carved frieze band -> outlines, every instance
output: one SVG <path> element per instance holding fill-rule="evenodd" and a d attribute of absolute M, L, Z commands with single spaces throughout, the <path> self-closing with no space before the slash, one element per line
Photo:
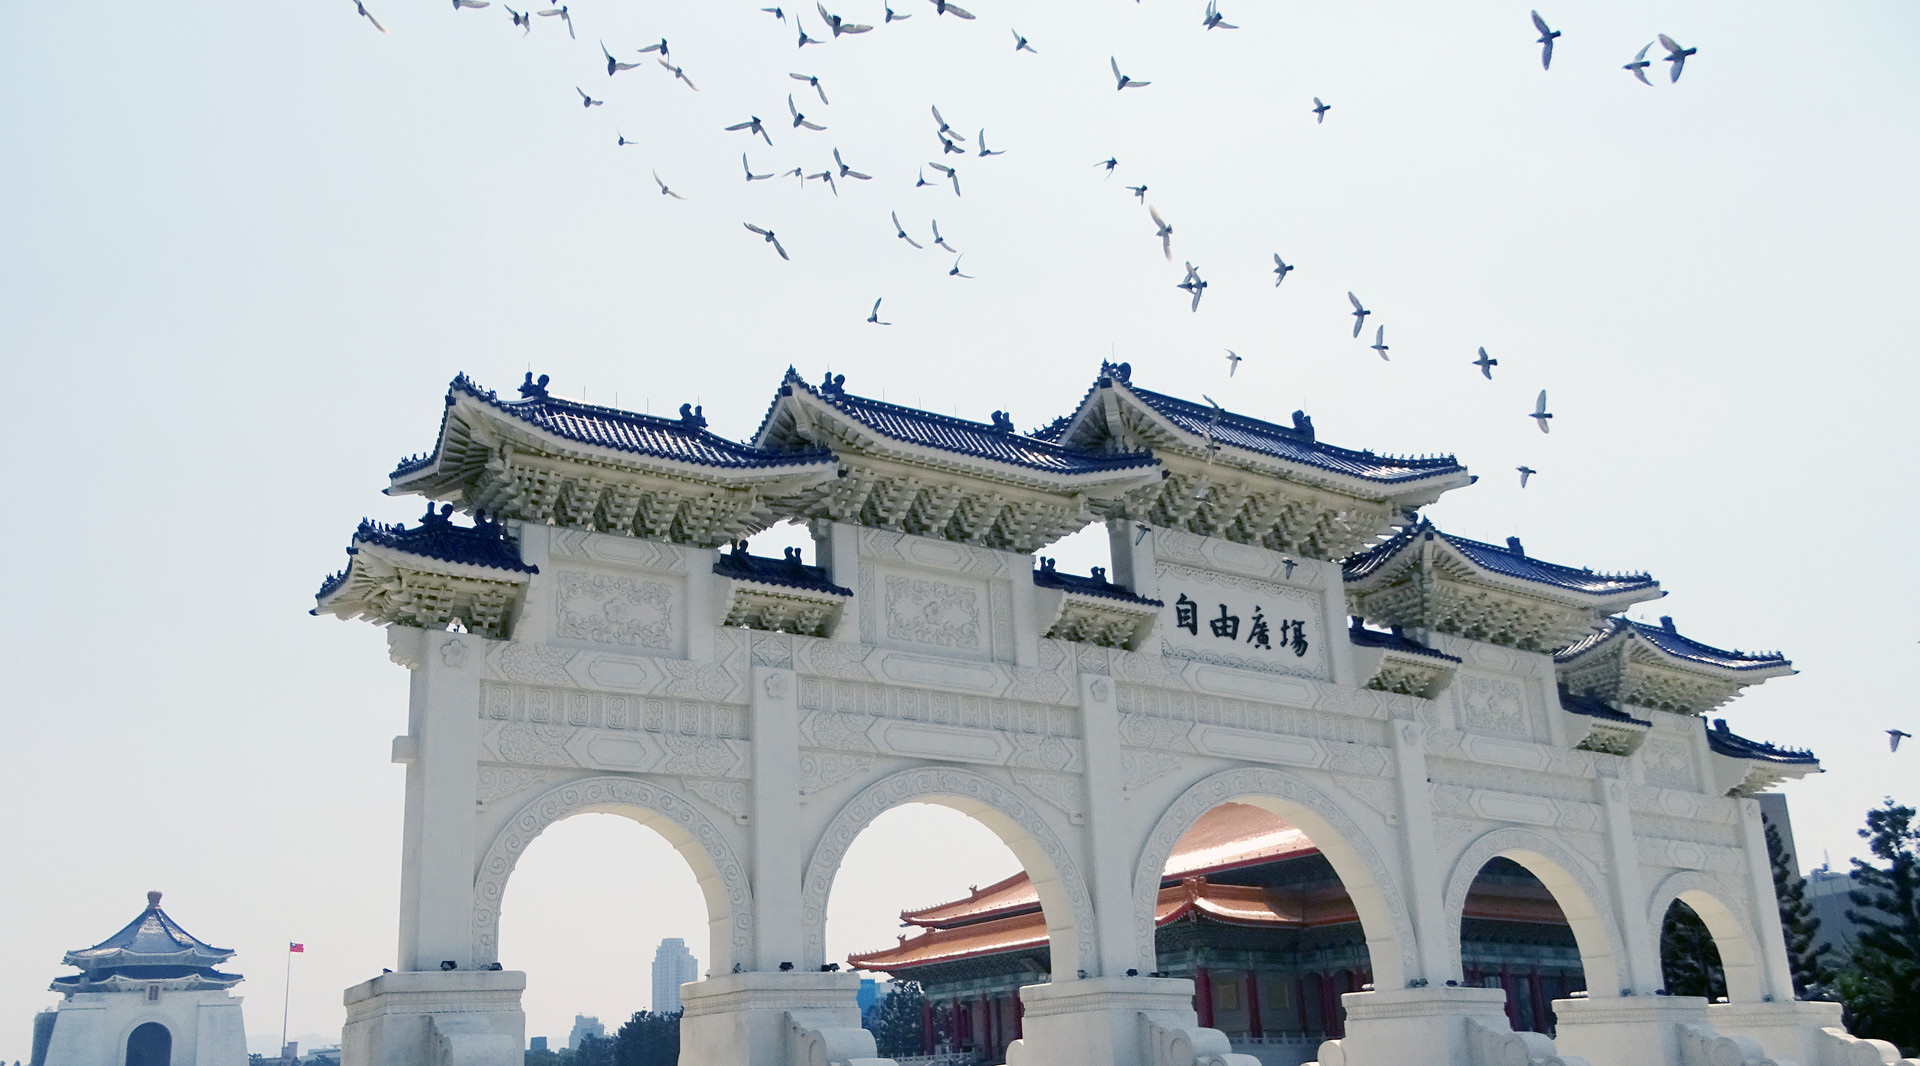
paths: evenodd
<path fill-rule="evenodd" d="M 587 690 L 482 682 L 481 717 L 492 720 L 671 733 L 700 737 L 743 738 L 746 734 L 746 717 L 743 708 L 720 704 L 628 695 Z"/>
<path fill-rule="evenodd" d="M 628 656 L 521 641 L 492 643 L 485 659 L 485 676 L 493 680 L 716 701 L 744 702 L 744 678 L 738 661 L 695 662 L 681 659 Z"/>
<path fill-rule="evenodd" d="M 1117 686 L 1119 708 L 1122 713 L 1170 720 L 1189 724 L 1309 739 L 1335 744 L 1358 744 L 1382 746 L 1389 742 L 1387 721 L 1263 702 L 1123 683 Z"/>

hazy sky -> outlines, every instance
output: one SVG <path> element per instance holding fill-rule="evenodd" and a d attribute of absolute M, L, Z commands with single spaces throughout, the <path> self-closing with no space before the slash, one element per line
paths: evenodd
<path fill-rule="evenodd" d="M 396 457 L 431 446 L 447 379 L 463 370 L 504 391 L 531 367 L 560 394 L 661 412 L 698 401 L 720 434 L 751 435 L 786 367 L 847 373 L 849 390 L 981 419 L 1006 407 L 1024 429 L 1071 410 L 1107 356 L 1132 362 L 1138 383 L 1274 419 L 1304 407 L 1326 441 L 1389 452 L 1453 451 L 1483 478 L 1429 512 L 1445 528 L 1574 565 L 1651 571 L 1672 595 L 1643 609 L 1712 644 L 1785 649 L 1803 673 L 1754 691 L 1725 713 L 1741 734 L 1816 748 L 1829 772 L 1790 790 L 1802 856 L 1850 855 L 1862 811 L 1890 791 L 1912 801 L 1916 750 L 1888 754 L 1883 728 L 1920 729 L 1905 678 L 1920 667 L 1916 568 L 1897 540 L 1915 526 L 1912 308 L 1920 227 L 1920 9 L 1909 2 L 1566 2 L 1541 11 L 1566 36 L 1543 73 L 1524 4 L 1225 2 L 1240 31 L 1202 31 L 1202 0 L 972 0 L 977 22 L 936 17 L 926 0 L 894 0 L 912 20 L 803 50 L 758 3 L 575 2 L 576 41 L 552 18 L 523 40 L 500 7 L 454 13 L 443 0 L 377 0 L 382 37 L 345 0 L 227 3 L 0 2 L 0 349 L 19 397 L 3 428 L 14 476 L 2 632 L 10 666 L 6 923 L 0 923 L 0 1058 L 21 1058 L 62 954 L 118 929 L 157 887 L 188 930 L 238 950 L 250 1033 L 277 1031 L 284 943 L 302 939 L 290 1011 L 293 1032 L 337 1032 L 341 990 L 393 963 L 402 773 L 386 756 L 405 719 L 406 680 L 375 629 L 305 615 L 360 516 L 411 520 L 421 503 L 379 495 Z M 529 1033 L 562 1036 L 576 1009 L 613 1021 L 644 1004 L 655 942 L 677 934 L 708 960 L 691 874 L 632 824 L 592 817 L 537 842 L 508 891 L 502 958 L 529 971 Z M 907 811 L 861 840 L 833 900 L 834 953 L 891 943 L 891 916 L 1013 869 L 990 836 L 943 833 L 951 869 L 887 859 L 937 823 Z M 929 105 L 1006 155 L 959 157 L 964 197 L 913 180 L 938 151 Z M 1680 83 L 1642 87 L 1619 68 L 1660 31 L 1699 48 Z M 828 166 L 834 146 L 872 182 L 744 182 L 740 151 L 760 170 Z M 608 78 L 597 41 L 623 56 L 664 35 L 698 93 L 652 64 Z M 1386 325 L 1390 364 L 1350 337 L 1349 289 Z M 890 210 L 925 244 L 935 217 L 975 280 L 948 277 L 952 256 L 894 239 Z M 1175 230 L 1171 264 L 1127 185 L 1142 183 Z M 1197 314 L 1174 286 L 1186 259 L 1212 283 Z M 1557 416 L 1548 438 L 1523 417 L 1544 386 Z M 751 115 L 768 119 L 775 146 L 720 128 Z M 1080 571 L 1104 555 L 1096 536 L 1058 553 Z M 1492 383 L 1467 364 L 1480 344 L 1501 361 Z M 1116 93 L 1107 57 L 1152 86 Z M 787 125 L 788 92 L 826 132 Z M 878 23 L 878 0 L 843 1 L 841 13 Z M 824 107 L 791 72 L 818 73 L 833 103 Z M 740 226 L 775 228 L 791 263 Z M 1271 254 L 1299 267 L 1276 291 Z M 690 199 L 659 196 L 651 169 Z M 890 328 L 863 322 L 876 296 Z M 1039 54 L 1012 52 L 1015 25 Z"/>

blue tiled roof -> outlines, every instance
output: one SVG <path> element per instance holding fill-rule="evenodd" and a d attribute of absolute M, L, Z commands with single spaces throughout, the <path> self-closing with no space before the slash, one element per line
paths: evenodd
<path fill-rule="evenodd" d="M 1054 559 L 1042 558 L 1040 566 L 1033 571 L 1033 581 L 1037 586 L 1096 596 L 1153 607 L 1164 607 L 1164 601 L 1139 596 L 1123 586 L 1111 583 L 1106 576 L 1105 568 L 1094 568 L 1091 577 L 1060 573 L 1054 566 Z"/>
<path fill-rule="evenodd" d="M 1812 752 L 1802 749 L 1781 747 L 1741 737 L 1728 730 L 1724 719 L 1715 719 L 1706 734 L 1710 749 L 1718 754 L 1744 759 L 1794 765 L 1810 765 L 1818 762 Z"/>
<path fill-rule="evenodd" d="M 1608 627 L 1597 634 L 1603 638 L 1620 626 L 1631 626 L 1634 632 L 1675 659 L 1691 659 L 1695 663 L 1734 670 L 1767 670 L 1776 666 L 1791 666 L 1786 656 L 1776 651 L 1731 651 L 1685 638 L 1674 627 L 1674 619 L 1663 616 L 1660 623 L 1654 626 L 1625 618 L 1610 618 Z M 1570 658 L 1574 650 L 1570 646 L 1566 653 Z"/>
<path fill-rule="evenodd" d="M 791 369 L 761 429 L 763 434 L 781 398 L 800 388 L 869 429 L 889 439 L 1042 472 L 1070 475 L 1154 467 L 1159 461 L 1146 452 L 1103 455 L 1073 449 L 1015 431 L 1010 418 L 998 411 L 995 424 L 985 424 L 847 394 L 837 381 L 818 387 L 809 385 Z"/>
<path fill-rule="evenodd" d="M 1213 407 L 1142 388 L 1108 366 L 1102 381 L 1112 381 L 1187 433 L 1205 438 L 1211 426 L 1212 438 L 1221 444 L 1347 476 L 1383 483 L 1397 483 L 1462 473 L 1464 469 L 1453 456 L 1403 457 L 1380 455 L 1368 450 L 1352 450 L 1318 442 L 1310 418 L 1298 411 L 1290 427 L 1231 412 L 1217 412 Z"/>
<path fill-rule="evenodd" d="M 1344 565 L 1346 581 L 1357 581 L 1369 576 L 1417 539 L 1439 537 L 1478 567 L 1505 576 L 1598 596 L 1657 588 L 1657 582 L 1647 574 L 1607 574 L 1545 562 L 1526 555 L 1517 538 L 1510 538 L 1506 548 L 1440 532 L 1427 520 L 1405 527 L 1393 537 L 1369 550 L 1347 560 Z"/>
<path fill-rule="evenodd" d="M 504 526 L 479 515 L 472 527 L 455 526 L 451 520 L 452 505 L 443 505 L 437 513 L 430 504 L 419 526 L 410 529 L 400 524 L 386 524 L 363 519 L 353 537 L 354 546 L 347 548 L 349 555 L 357 554 L 357 544 L 373 544 L 443 561 L 529 574 L 538 573 L 538 567 L 522 562 L 518 543 L 508 537 Z M 316 596 L 322 600 L 337 590 L 346 581 L 347 571 L 343 570 L 327 578 Z"/>
<path fill-rule="evenodd" d="M 1579 695 L 1572 693 L 1564 685 L 1559 687 L 1559 697 L 1562 708 L 1572 713 L 1642 726 L 1650 728 L 1652 723 L 1647 720 L 1638 719 L 1590 695 Z"/>
<path fill-rule="evenodd" d="M 832 583 L 824 567 L 806 565 L 799 560 L 798 549 L 790 549 L 790 554 L 782 560 L 748 554 L 743 541 L 734 550 L 720 553 L 713 567 L 714 574 L 732 578 L 788 587 L 808 589 L 842 596 L 853 596 L 852 590 Z"/>
<path fill-rule="evenodd" d="M 684 405 L 680 419 L 665 418 L 552 397 L 546 393 L 544 376 L 536 383 L 530 379 L 521 386 L 523 400 L 507 401 L 461 374 L 452 381 L 446 401 L 450 408 L 459 393 L 469 396 L 521 421 L 566 440 L 641 455 L 715 467 L 738 469 L 795 466 L 831 460 L 831 453 L 819 450 L 779 454 L 723 438 L 705 430 L 706 420 L 689 405 Z M 391 475 L 397 478 L 430 466 L 435 456 L 431 453 L 402 460 Z"/>
<path fill-rule="evenodd" d="M 147 909 L 116 933 L 91 947 L 70 952 L 66 956 L 66 964 L 88 969 L 97 967 L 140 965 L 144 959 L 151 964 L 174 965 L 210 965 L 224 961 L 234 954 L 232 950 L 213 947 L 188 933 L 159 907 L 160 892 L 149 892 Z"/>
<path fill-rule="evenodd" d="M 1350 642 L 1356 646 L 1381 648 L 1426 656 L 1449 662 L 1460 663 L 1462 659 L 1418 643 L 1406 637 L 1399 631 L 1385 632 L 1367 629 L 1359 619 L 1354 619 L 1349 630 Z"/>

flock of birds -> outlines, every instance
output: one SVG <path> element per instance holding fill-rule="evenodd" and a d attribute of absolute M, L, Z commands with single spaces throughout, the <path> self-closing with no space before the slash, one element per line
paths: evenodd
<path fill-rule="evenodd" d="M 985 128 L 978 128 L 972 139 L 949 123 L 936 105 L 930 105 L 931 127 L 940 155 L 919 169 L 914 188 L 948 185 L 956 197 L 963 195 L 959 161 L 946 162 L 949 156 L 986 160 L 1006 152 L 988 147 Z M 874 176 L 849 165 L 835 146 L 831 164 L 811 172 L 805 167 L 757 172 L 747 151 L 740 154 L 744 179 L 749 183 L 793 177 L 802 186 L 818 180 L 837 197 L 841 181 L 872 181 Z M 808 33 L 800 12 L 774 6 L 760 9 L 797 33 L 797 49 L 876 29 L 827 10 L 823 0 L 814 4 L 826 34 L 817 38 Z M 647 56 L 694 92 L 700 89 L 683 67 L 675 63 L 666 38 L 635 50 L 625 59 L 598 41 L 608 78 L 644 66 Z M 905 228 L 897 210 L 889 212 L 895 237 L 916 249 L 937 246 L 955 257 L 946 275 L 960 280 L 975 277 L 960 268 L 965 255 L 940 232 L 937 219 L 930 220 L 931 240 L 924 244 Z M 533 31 L 535 18 L 558 20 L 572 40 L 578 38 L 569 5 L 521 11 L 501 0 L 501 5 L 523 37 Z M 1147 198 L 1147 184 L 1124 186 L 1144 207 L 1165 260 L 1172 262 L 1174 227 Z M 1209 283 L 1194 263 L 1187 260 L 1177 288 L 1186 294 L 1191 312 L 1197 312 Z M 1529 13 L 1538 38 L 1542 68 L 1550 71 L 1556 42 L 1562 37 L 1536 10 Z M 788 129 L 823 133 L 828 127 L 803 109 L 794 91 L 787 94 Z M 1683 47 L 1664 33 L 1656 41 L 1666 49 L 1672 83 L 1678 81 L 1695 48 Z M 769 120 L 753 115 L 722 128 L 724 132 L 742 132 L 773 147 Z M 817 74 L 790 72 L 799 94 L 811 93 L 823 107 L 831 106 L 826 88 Z M 773 228 L 744 220 L 743 226 L 787 262 L 791 256 Z M 1144 89 L 1153 81 L 1132 76 L 1110 55 L 1109 64 L 1116 92 Z M 1219 0 L 1208 0 L 1200 24 L 1206 31 L 1240 29 L 1219 10 Z M 1546 390 L 1542 388 L 1528 417 L 1544 435 L 1551 430 Z M 1375 313 L 1349 290 L 1354 339 L 1361 339 L 1367 318 Z M 1652 85 L 1648 78 L 1650 42 L 1623 68 L 1643 84 Z M 946 0 L 928 0 L 934 15 L 972 21 L 974 14 Z M 1498 362 L 1482 347 L 1471 364 L 1489 381 Z M 1370 350 L 1390 362 L 1384 323 L 1377 322 Z M 1279 287 L 1296 267 L 1273 253 L 1274 286 Z M 1028 37 L 1010 27 L 1014 53 L 1040 54 Z M 455 12 L 489 8 L 495 0 L 448 0 Z M 1310 110 L 1316 125 L 1324 124 L 1332 106 L 1316 96 Z M 882 26 L 913 18 L 883 1 Z M 687 200 L 654 170 L 652 175 L 662 197 Z M 1108 179 L 1119 170 L 1120 161 L 1111 156 L 1092 165 Z M 894 324 L 879 317 L 883 297 L 876 298 L 865 321 L 878 327 Z M 383 33 L 387 30 L 360 0 L 353 0 L 358 14 Z M 577 85 L 575 90 L 585 110 L 605 103 Z M 1523 489 L 1538 471 L 1524 464 L 1515 468 Z M 1226 352 L 1229 376 L 1235 375 L 1243 358 L 1231 349 Z M 637 144 L 616 130 L 617 148 Z"/>

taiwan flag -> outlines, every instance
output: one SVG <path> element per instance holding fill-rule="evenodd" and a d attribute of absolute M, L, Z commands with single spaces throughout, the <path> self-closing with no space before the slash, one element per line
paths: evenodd
<path fill-rule="evenodd" d="M 304 943 L 291 943 L 290 941 L 288 949 L 290 953 L 304 953 Z"/>

